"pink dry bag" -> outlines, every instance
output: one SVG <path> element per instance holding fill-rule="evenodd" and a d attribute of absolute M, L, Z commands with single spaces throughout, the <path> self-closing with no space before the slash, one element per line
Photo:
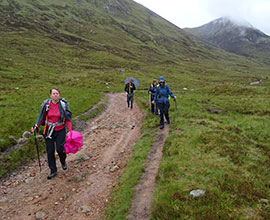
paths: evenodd
<path fill-rule="evenodd" d="M 65 153 L 68 154 L 70 153 L 75 154 L 78 150 L 83 144 L 83 138 L 81 133 L 73 130 L 69 132 L 66 138 L 66 141 L 64 145 L 65 149 Z"/>

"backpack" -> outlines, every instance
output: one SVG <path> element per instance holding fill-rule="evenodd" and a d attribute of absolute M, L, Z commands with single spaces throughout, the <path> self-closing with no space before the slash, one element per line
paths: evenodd
<path fill-rule="evenodd" d="M 61 99 L 59 100 L 62 107 L 64 111 L 64 115 L 65 114 L 66 108 L 66 103 L 62 100 L 64 99 Z M 46 104 L 45 109 L 46 114 L 48 114 L 49 108 L 49 106 L 52 100 L 50 98 L 49 100 Z M 46 115 L 46 120 L 44 122 L 45 126 L 44 128 L 43 135 L 45 135 L 47 127 L 47 123 L 46 123 L 48 115 L 47 117 Z M 65 122 L 65 115 L 63 119 L 63 125 Z"/>
<path fill-rule="evenodd" d="M 165 88 L 166 88 L 168 95 L 167 93 L 167 98 L 169 98 L 170 99 L 168 87 L 165 83 Z M 160 89 L 160 85 L 157 86 L 157 87 L 159 91 L 160 94 L 161 87 Z M 159 98 L 161 97 L 159 94 Z"/>
<path fill-rule="evenodd" d="M 65 103 L 62 99 L 60 100 L 59 100 L 62 107 L 65 113 L 66 109 L 66 101 Z M 49 100 L 46 104 L 46 112 L 50 111 L 49 110 L 49 106 L 51 102 L 51 100 Z"/>

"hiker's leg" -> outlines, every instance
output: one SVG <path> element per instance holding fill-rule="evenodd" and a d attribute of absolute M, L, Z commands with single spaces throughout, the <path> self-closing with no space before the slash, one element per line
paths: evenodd
<path fill-rule="evenodd" d="M 155 106 L 156 105 L 151 103 L 151 112 L 154 113 L 155 111 L 155 107 L 154 109 Z"/>
<path fill-rule="evenodd" d="M 128 109 L 130 105 L 129 103 L 130 101 L 129 93 L 127 96 L 127 99 Z"/>
<path fill-rule="evenodd" d="M 160 126 L 164 126 L 164 116 L 165 104 L 163 103 L 158 103 L 158 104 L 160 111 Z"/>
<path fill-rule="evenodd" d="M 56 149 L 59 156 L 60 161 L 63 166 L 65 163 L 66 157 L 66 153 L 64 151 L 64 145 L 65 141 L 66 133 L 65 129 L 63 129 L 61 130 L 56 132 Z"/>
<path fill-rule="evenodd" d="M 131 104 L 131 110 L 133 107 L 133 93 L 132 93 L 130 98 Z"/>
<path fill-rule="evenodd" d="M 152 102 L 154 99 L 153 95 L 152 94 L 150 98 L 151 106 L 151 112 L 154 113 L 155 111 L 155 104 L 152 104 Z"/>
<path fill-rule="evenodd" d="M 165 106 L 164 110 L 164 114 L 166 118 L 168 124 L 170 124 L 169 113 L 170 103 L 166 103 Z"/>
<path fill-rule="evenodd" d="M 153 104 L 155 105 L 155 114 L 158 115 L 158 104 L 157 103 Z"/>
<path fill-rule="evenodd" d="M 48 138 L 45 138 L 46 147 L 48 163 L 49 167 L 51 171 L 51 173 L 57 172 L 56 162 L 55 161 L 55 145 L 54 143 L 55 139 L 53 133 L 52 135 L 52 139 Z"/>

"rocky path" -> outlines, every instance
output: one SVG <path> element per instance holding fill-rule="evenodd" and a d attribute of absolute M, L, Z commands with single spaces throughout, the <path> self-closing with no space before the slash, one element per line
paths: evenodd
<path fill-rule="evenodd" d="M 159 130 L 158 134 L 149 154 L 146 161 L 143 175 L 141 176 L 140 180 L 135 189 L 135 194 L 132 203 L 131 210 L 128 216 L 128 220 L 148 220 L 151 215 L 151 210 L 152 200 L 155 184 L 155 180 L 158 172 L 159 166 L 162 156 L 162 152 L 166 137 L 168 136 L 169 131 L 169 127 L 165 126 L 164 130 Z"/>
<path fill-rule="evenodd" d="M 132 147 L 139 136 L 141 123 L 143 119 L 143 115 L 135 104 L 133 111 L 127 108 L 125 94 L 108 94 L 109 101 L 106 110 L 99 116 L 87 124 L 83 133 L 84 139 L 84 145 L 80 151 L 74 155 L 68 155 L 67 162 L 68 168 L 65 172 L 61 168 L 59 160 L 57 158 L 58 170 L 58 175 L 51 180 L 47 180 L 47 175 L 49 171 L 46 161 L 45 155 L 41 158 L 42 164 L 42 172 L 40 172 L 36 161 L 14 174 L 8 179 L 1 182 L 0 191 L 0 219 L 24 220 L 41 219 L 70 220 L 99 219 L 106 204 L 110 196 L 111 191 L 116 184 L 117 180 L 123 169 L 130 154 Z"/>

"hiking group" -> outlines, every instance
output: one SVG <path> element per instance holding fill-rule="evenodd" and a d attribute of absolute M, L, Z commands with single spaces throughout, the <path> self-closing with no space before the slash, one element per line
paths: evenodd
<path fill-rule="evenodd" d="M 174 96 L 169 87 L 166 83 L 165 85 L 165 81 L 164 77 L 160 77 L 158 81 L 159 84 L 157 84 L 156 80 L 154 80 L 152 85 L 150 86 L 149 91 L 151 94 L 151 109 L 152 113 L 158 114 L 158 110 L 159 111 L 160 117 L 160 129 L 163 129 L 164 127 L 164 115 L 168 124 L 170 124 L 169 112 L 170 104 L 170 97 L 174 99 L 176 102 L 176 96 Z"/>
<path fill-rule="evenodd" d="M 164 117 L 166 118 L 167 124 L 170 124 L 169 112 L 170 104 L 170 97 L 174 99 L 174 101 L 176 101 L 176 97 L 171 91 L 169 87 L 165 82 L 165 81 L 164 77 L 160 77 L 158 81 L 154 80 L 150 87 L 148 91 L 150 98 L 151 111 L 153 114 L 160 115 L 160 129 L 164 129 Z M 134 84 L 138 83 L 136 79 L 136 78 L 131 77 L 126 79 L 125 90 L 127 96 L 127 100 L 128 108 L 133 108 L 134 91 L 138 87 Z"/>
<path fill-rule="evenodd" d="M 32 128 L 32 132 L 36 132 L 40 126 L 44 125 L 43 136 L 45 140 L 48 164 L 50 172 L 47 178 L 51 179 L 57 175 L 57 170 L 55 154 L 55 150 L 57 151 L 63 170 L 67 170 L 66 154 L 70 153 L 76 153 L 79 147 L 82 146 L 82 135 L 80 140 L 75 140 L 80 132 L 72 131 L 72 124 L 71 122 L 72 114 L 69 108 L 69 103 L 64 99 L 60 97 L 60 91 L 57 87 L 50 90 L 50 98 L 42 102 L 41 109 L 35 124 Z M 164 129 L 164 116 L 165 116 L 167 123 L 170 124 L 169 111 L 170 103 L 169 96 L 175 100 L 176 98 L 171 91 L 168 85 L 165 84 L 165 79 L 161 76 L 158 82 L 154 80 L 148 91 L 150 96 L 151 112 L 160 115 L 160 129 Z M 125 90 L 127 97 L 127 102 L 128 108 L 133 109 L 134 92 L 139 85 L 138 79 L 132 77 L 128 77 L 125 82 Z M 66 126 L 69 132 L 66 138 Z M 71 141 L 73 137 L 75 141 Z M 37 150 L 38 152 L 38 145 Z M 38 156 L 39 158 L 39 151 Z"/>

